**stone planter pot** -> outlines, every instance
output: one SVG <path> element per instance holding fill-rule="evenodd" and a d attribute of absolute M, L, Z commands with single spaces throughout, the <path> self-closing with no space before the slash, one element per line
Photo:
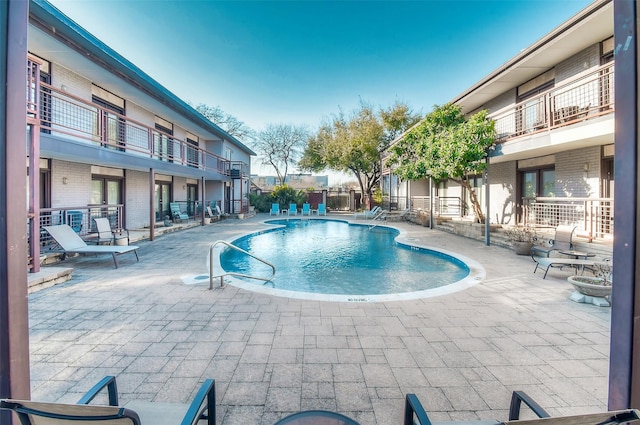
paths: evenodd
<path fill-rule="evenodd" d="M 209 217 L 204 217 L 204 224 L 210 224 L 211 220 L 211 218 Z"/>
<path fill-rule="evenodd" d="M 593 297 L 608 298 L 611 294 L 612 286 L 603 286 L 597 282 L 602 282 L 602 278 L 591 276 L 569 276 L 567 279 L 579 293 Z"/>
<path fill-rule="evenodd" d="M 532 247 L 533 243 L 529 242 L 517 241 L 513 241 L 513 246 L 514 250 L 517 255 L 529 255 Z"/>

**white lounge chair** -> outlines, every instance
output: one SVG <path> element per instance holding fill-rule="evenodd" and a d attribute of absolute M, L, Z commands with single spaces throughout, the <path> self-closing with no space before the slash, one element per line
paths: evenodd
<path fill-rule="evenodd" d="M 594 266 L 594 261 L 590 260 L 580 259 L 560 258 L 550 257 L 537 257 L 536 260 L 536 268 L 534 269 L 534 273 L 537 271 L 538 267 L 545 268 L 545 273 L 543 279 L 545 278 L 548 272 L 551 267 L 560 267 L 569 266 L 573 267 L 577 269 L 579 268 L 583 269 L 586 267 Z"/>
<path fill-rule="evenodd" d="M 140 261 L 137 252 L 138 246 L 88 245 L 75 233 L 71 227 L 66 225 L 45 226 L 44 228 L 55 240 L 62 249 L 65 254 L 71 253 L 94 254 L 111 254 L 113 257 L 115 268 L 118 268 L 117 256 L 125 253 L 132 252 L 135 254 L 137 261 Z"/>

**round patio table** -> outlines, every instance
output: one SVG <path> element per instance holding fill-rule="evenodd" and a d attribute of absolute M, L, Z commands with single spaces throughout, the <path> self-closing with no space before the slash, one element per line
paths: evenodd
<path fill-rule="evenodd" d="M 311 410 L 309 411 L 304 411 L 292 414 L 278 421 L 273 425 L 351 425 L 359 425 L 357 422 L 346 416 L 336 412 L 320 410 Z"/>

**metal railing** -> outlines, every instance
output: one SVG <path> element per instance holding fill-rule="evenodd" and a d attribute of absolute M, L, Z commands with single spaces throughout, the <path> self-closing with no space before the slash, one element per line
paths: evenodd
<path fill-rule="evenodd" d="M 40 81 L 38 63 L 33 60 L 27 60 L 26 76 L 28 83 L 26 95 L 26 107 L 28 116 L 39 121 L 40 131 L 48 134 L 63 135 L 72 140 L 87 141 L 103 148 L 126 152 L 135 155 L 152 158 L 156 160 L 175 163 L 204 170 L 214 170 L 224 175 L 230 175 L 232 170 L 239 169 L 243 178 L 249 176 L 249 165 L 239 161 L 230 161 L 185 140 L 180 140 L 172 135 L 90 102 L 61 90 L 49 84 Z"/>
<path fill-rule="evenodd" d="M 612 198 L 570 198 L 539 197 L 535 198 L 524 198 L 523 203 L 523 225 L 547 227 L 556 227 L 560 225 L 576 225 L 578 230 L 592 240 L 598 238 L 612 238 L 614 229 L 614 202 Z"/>
<path fill-rule="evenodd" d="M 564 83 L 538 95 L 489 115 L 489 117 L 495 120 L 496 138 L 499 142 L 524 135 L 551 129 L 563 126 L 614 112 L 614 63 L 603 66 L 592 72 Z"/>
<path fill-rule="evenodd" d="M 210 245 L 209 252 L 209 278 L 210 282 L 209 290 L 213 289 L 213 279 L 220 278 L 220 286 L 224 287 L 224 277 L 227 276 L 243 277 L 267 282 L 272 280 L 275 275 L 276 270 L 274 265 L 240 248 L 222 240 L 219 240 Z M 226 272 L 222 274 L 214 276 L 213 274 L 214 266 L 214 258 L 213 256 L 214 250 L 217 245 L 224 245 L 229 248 L 245 254 L 270 267 L 272 270 L 271 276 L 267 278 L 232 272 Z"/>
<path fill-rule="evenodd" d="M 108 218 L 113 231 L 123 229 L 123 204 L 104 205 L 99 205 L 90 205 L 75 207 L 53 208 L 45 208 L 40 210 L 39 235 L 39 242 L 42 250 L 47 251 L 55 250 L 57 245 L 52 237 L 44 229 L 43 227 L 64 224 L 69 225 L 76 233 L 82 237 L 86 237 L 93 233 L 98 233 L 93 218 Z"/>
<path fill-rule="evenodd" d="M 459 197 L 433 197 L 433 211 L 435 215 L 442 216 L 461 217 L 464 213 L 464 209 L 462 199 Z M 416 211 L 416 210 L 431 211 L 431 198 L 428 196 L 411 196 L 411 210 Z"/>

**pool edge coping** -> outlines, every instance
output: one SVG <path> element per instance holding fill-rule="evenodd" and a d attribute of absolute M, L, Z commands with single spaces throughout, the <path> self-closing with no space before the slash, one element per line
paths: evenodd
<path fill-rule="evenodd" d="M 270 288 L 241 280 L 232 276 L 224 276 L 224 282 L 237 288 L 267 295 L 315 301 L 346 302 L 387 302 L 431 298 L 459 292 L 469 288 L 483 281 L 486 277 L 486 271 L 480 263 L 469 257 L 447 250 L 417 243 L 406 236 L 407 231 L 384 222 L 375 226 L 389 228 L 399 232 L 394 240 L 398 243 L 444 254 L 464 263 L 469 269 L 469 274 L 463 279 L 444 286 L 418 291 L 389 294 L 361 295 L 335 294 L 325 294 Z M 366 226 L 367 224 L 354 222 L 343 218 L 323 218 L 307 218 L 312 221 L 318 219 L 344 222 L 350 225 Z M 254 230 L 240 233 L 225 241 L 231 243 L 231 242 L 240 238 L 266 230 L 258 230 Z M 192 277 L 186 276 L 182 278 L 184 284 L 194 284 L 203 282 L 198 276 Z M 280 220 L 284 218 L 270 218 L 261 221 L 261 224 L 268 226 L 272 229 L 284 226 L 279 224 L 267 223 L 273 220 Z M 222 270 L 219 251 L 214 257 L 214 266 Z M 285 218 L 287 219 L 301 220 L 301 218 Z"/>

